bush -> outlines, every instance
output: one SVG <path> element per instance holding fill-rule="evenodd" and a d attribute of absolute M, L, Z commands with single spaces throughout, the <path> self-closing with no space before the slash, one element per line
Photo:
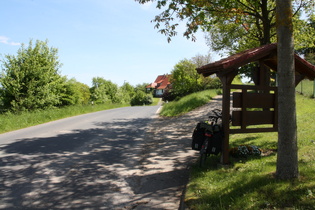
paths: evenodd
<path fill-rule="evenodd" d="M 142 91 L 137 91 L 136 93 L 131 100 L 130 104 L 132 105 L 130 106 L 145 105 L 149 105 L 153 103 L 153 100 L 152 96 L 148 95 Z"/>
<path fill-rule="evenodd" d="M 173 92 L 168 89 L 167 91 L 166 89 L 162 96 L 162 100 L 166 102 L 167 101 L 171 101 L 175 100 L 176 96 L 177 97 L 174 93 L 175 92 Z"/>

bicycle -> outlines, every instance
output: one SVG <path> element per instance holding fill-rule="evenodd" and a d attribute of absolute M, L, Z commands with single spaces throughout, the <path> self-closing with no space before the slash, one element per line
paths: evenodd
<path fill-rule="evenodd" d="M 201 122 L 200 127 L 204 129 L 204 140 L 201 146 L 200 151 L 200 166 L 201 168 L 204 164 L 206 160 L 206 158 L 212 154 L 217 155 L 221 152 L 222 143 L 223 139 L 222 120 L 222 114 L 221 110 L 217 109 L 213 109 L 215 110 L 212 110 L 213 115 L 210 115 L 208 121 Z"/>

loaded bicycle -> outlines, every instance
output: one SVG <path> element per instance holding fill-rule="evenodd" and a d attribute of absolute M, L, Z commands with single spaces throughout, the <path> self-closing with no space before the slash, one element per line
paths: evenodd
<path fill-rule="evenodd" d="M 212 154 L 217 155 L 221 152 L 222 144 L 223 139 L 224 135 L 222 127 L 222 111 L 218 109 L 214 109 L 211 113 L 207 120 L 199 122 L 194 130 L 192 138 L 192 149 L 200 151 L 200 166 L 203 166 L 205 162 L 207 157 Z"/>

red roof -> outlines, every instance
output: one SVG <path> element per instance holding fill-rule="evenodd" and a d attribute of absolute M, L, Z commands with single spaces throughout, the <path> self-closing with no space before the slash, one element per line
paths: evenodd
<path fill-rule="evenodd" d="M 242 52 L 220 60 L 206 65 L 201 67 L 197 69 L 197 72 L 204 75 L 204 76 L 208 76 L 212 74 L 221 72 L 226 73 L 233 71 L 244 65 L 255 61 L 262 60 L 267 66 L 276 71 L 277 69 L 277 43 L 266 45 L 259 47 L 247 50 Z M 296 74 L 300 74 L 306 76 L 308 79 L 313 80 L 315 79 L 315 66 L 306 61 L 296 54 L 295 55 L 295 68 Z"/>
<path fill-rule="evenodd" d="M 166 74 L 167 75 L 160 75 L 156 78 L 155 82 L 150 84 L 150 85 L 147 86 L 147 88 L 152 88 L 150 87 L 157 89 L 164 89 L 170 84 L 169 79 L 170 75 Z"/>

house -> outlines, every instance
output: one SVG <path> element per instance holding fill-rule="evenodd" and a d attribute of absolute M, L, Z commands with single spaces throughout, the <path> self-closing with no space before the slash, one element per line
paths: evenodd
<path fill-rule="evenodd" d="M 146 86 L 147 91 L 149 91 L 153 90 L 153 93 L 154 97 L 161 97 L 167 88 L 168 89 L 170 87 L 170 83 L 169 81 L 170 75 L 166 74 L 162 75 L 159 75 L 154 82 Z"/>

